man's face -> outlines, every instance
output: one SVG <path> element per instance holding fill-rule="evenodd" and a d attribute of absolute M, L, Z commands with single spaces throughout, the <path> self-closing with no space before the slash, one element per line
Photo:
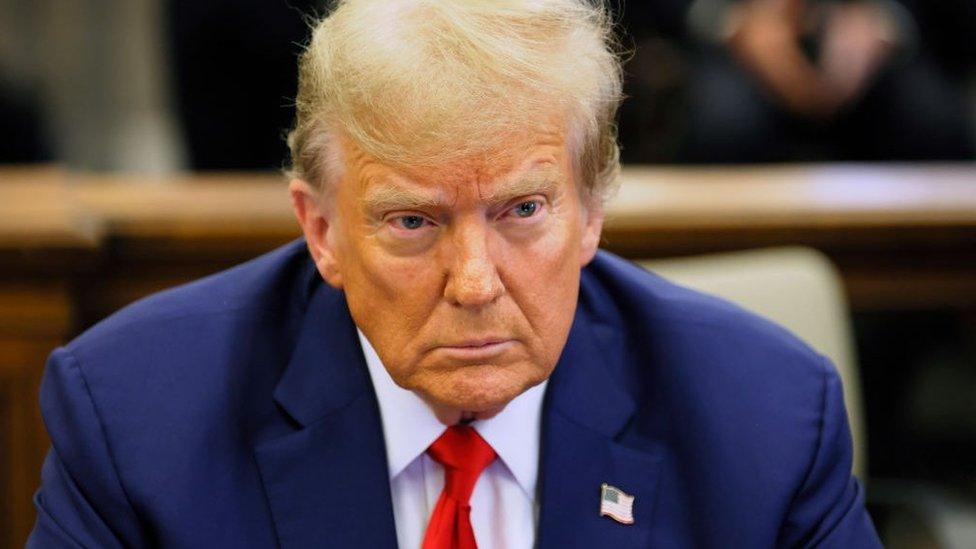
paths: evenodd
<path fill-rule="evenodd" d="M 563 132 L 544 127 L 510 143 L 506 151 L 488 158 L 423 169 L 397 169 L 380 163 L 348 141 L 342 143 L 343 173 L 327 205 L 299 182 L 293 183 L 292 196 L 320 271 L 329 283 L 344 290 L 354 320 L 369 340 L 396 383 L 419 394 L 444 419 L 461 412 L 494 414 L 519 394 L 549 377 L 563 349 L 576 308 L 580 270 L 595 254 L 603 216 L 598 207 L 584 208 Z M 310 208 L 298 205 L 303 200 L 313 203 Z"/>

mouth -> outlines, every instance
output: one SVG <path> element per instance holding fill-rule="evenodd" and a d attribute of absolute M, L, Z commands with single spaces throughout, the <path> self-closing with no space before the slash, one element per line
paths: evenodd
<path fill-rule="evenodd" d="M 516 344 L 514 339 L 494 338 L 470 340 L 437 347 L 437 350 L 452 357 L 463 360 L 481 360 L 502 354 Z"/>

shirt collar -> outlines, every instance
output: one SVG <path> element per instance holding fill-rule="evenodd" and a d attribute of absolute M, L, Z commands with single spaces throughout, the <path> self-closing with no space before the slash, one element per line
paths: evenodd
<path fill-rule="evenodd" d="M 418 395 L 395 384 L 373 348 L 362 332 L 357 330 L 379 406 L 382 420 L 390 478 L 394 478 L 427 449 L 443 432 L 446 427 Z M 547 380 L 519 395 L 494 417 L 473 422 L 472 426 L 489 443 L 529 497 L 534 500 L 537 482 L 543 397 Z"/>

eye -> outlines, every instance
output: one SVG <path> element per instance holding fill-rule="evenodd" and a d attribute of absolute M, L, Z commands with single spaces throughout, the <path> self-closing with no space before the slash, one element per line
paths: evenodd
<path fill-rule="evenodd" d="M 396 218 L 395 222 L 402 228 L 409 230 L 417 230 L 424 226 L 426 221 L 424 217 L 417 215 L 407 215 Z"/>
<path fill-rule="evenodd" d="M 515 206 L 511 211 L 516 217 L 527 218 L 533 216 L 537 211 L 539 207 L 539 203 L 536 201 L 525 201 Z"/>

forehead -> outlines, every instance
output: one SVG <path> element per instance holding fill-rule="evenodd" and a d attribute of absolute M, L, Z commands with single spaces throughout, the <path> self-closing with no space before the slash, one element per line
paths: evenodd
<path fill-rule="evenodd" d="M 364 199 L 377 194 L 391 196 L 390 190 L 418 192 L 459 196 L 470 195 L 487 199 L 497 194 L 509 195 L 524 190 L 526 195 L 534 192 L 532 188 L 558 183 L 573 185 L 571 163 L 564 135 L 560 130 L 530 132 L 521 136 L 513 136 L 504 147 L 445 163 L 429 166 L 409 166 L 385 163 L 362 150 L 349 140 L 342 140 L 347 179 L 344 184 L 356 189 Z"/>

